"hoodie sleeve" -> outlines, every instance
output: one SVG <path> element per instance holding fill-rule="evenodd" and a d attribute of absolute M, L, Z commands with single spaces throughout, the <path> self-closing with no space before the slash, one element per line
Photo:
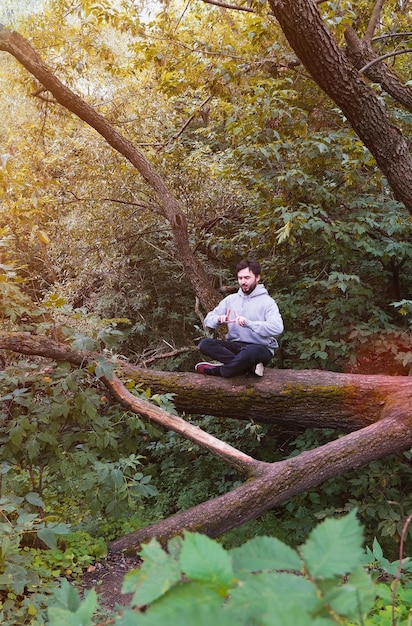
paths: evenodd
<path fill-rule="evenodd" d="M 220 325 L 218 319 L 222 315 L 226 315 L 230 308 L 229 303 L 229 299 L 230 298 L 226 297 L 210 312 L 206 316 L 204 322 L 204 326 L 211 329 L 215 329 Z"/>
<path fill-rule="evenodd" d="M 264 311 L 264 319 L 254 321 L 247 319 L 245 326 L 260 336 L 269 338 L 278 336 L 283 333 L 284 328 L 283 321 L 278 307 L 275 301 L 271 297 Z"/>

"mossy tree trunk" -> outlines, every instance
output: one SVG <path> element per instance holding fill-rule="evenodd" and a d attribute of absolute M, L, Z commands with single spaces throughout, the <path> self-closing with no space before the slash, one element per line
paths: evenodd
<path fill-rule="evenodd" d="M 231 380 L 208 378 L 196 373 L 174 373 L 145 370 L 118 363 L 118 376 L 102 379 L 114 399 L 130 410 L 192 441 L 232 466 L 247 478 L 243 485 L 225 494 L 112 542 L 111 550 L 134 548 L 153 537 L 157 537 L 163 541 L 186 530 L 202 532 L 214 537 L 239 526 L 296 495 L 329 479 L 383 457 L 410 448 L 412 444 L 412 380 L 408 377 L 368 376 L 315 371 L 270 370 L 261 381 L 253 382 L 241 377 Z M 281 462 L 266 463 L 245 454 L 181 418 L 131 394 L 122 383 L 119 376 L 130 378 L 132 372 L 136 382 L 164 392 L 174 391 L 177 406 L 192 414 L 203 413 L 242 419 L 263 416 L 263 420 L 309 427 L 331 427 L 349 433 L 325 445 Z M 74 351 L 65 344 L 52 341 L 49 337 L 15 333 L 0 333 L 0 349 L 28 355 L 36 355 L 81 366 L 95 360 L 96 355 Z"/>

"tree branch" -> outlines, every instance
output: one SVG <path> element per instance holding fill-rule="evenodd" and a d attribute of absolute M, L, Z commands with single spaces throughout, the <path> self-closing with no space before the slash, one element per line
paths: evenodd
<path fill-rule="evenodd" d="M 412 90 L 410 86 L 404 84 L 397 74 L 390 69 L 383 61 L 383 59 L 405 52 L 411 52 L 411 49 L 394 52 L 378 58 L 373 51 L 368 42 L 360 39 L 359 38 L 353 28 L 349 27 L 345 31 L 345 38 L 347 45 L 347 56 L 353 65 L 370 80 L 378 84 L 391 96 L 408 110 L 412 112 Z"/>
<path fill-rule="evenodd" d="M 266 464 L 261 475 L 244 483 L 239 487 L 214 499 L 182 512 L 176 514 L 162 521 L 127 535 L 111 542 L 110 550 L 114 552 L 137 547 L 154 537 L 163 542 L 185 530 L 200 531 L 214 538 L 250 520 L 255 519 L 267 511 L 288 501 L 291 497 L 317 486 L 330 479 L 388 455 L 408 449 L 412 443 L 412 393 L 411 388 L 406 394 L 394 395 L 392 407 L 387 409 L 385 418 L 377 423 L 333 441 L 325 445 L 278 463 Z"/>
<path fill-rule="evenodd" d="M 385 0 L 377 0 L 372 11 L 368 25 L 365 33 L 364 40 L 370 42 L 372 38 L 379 21 L 382 9 L 385 3 Z"/>
<path fill-rule="evenodd" d="M 403 202 L 408 211 L 412 214 L 412 160 L 409 150 L 408 143 L 391 119 L 383 104 L 345 55 L 330 31 L 314 2 L 303 0 L 269 0 L 269 4 L 289 43 L 314 80 L 342 111 L 355 132 L 372 154 L 378 166 L 386 177 L 396 199 Z M 360 66 L 365 66 L 365 61 Z"/>
<path fill-rule="evenodd" d="M 217 0 L 201 0 L 205 3 L 233 10 L 240 11 L 255 13 L 254 9 L 248 7 L 244 7 L 236 5 L 229 4 L 224 2 L 220 2 Z"/>
<path fill-rule="evenodd" d="M 157 195 L 162 209 L 162 215 L 168 220 L 174 237 L 175 245 L 183 262 L 184 270 L 188 279 L 205 308 L 209 310 L 215 306 L 218 300 L 204 268 L 194 257 L 188 235 L 186 217 L 177 199 L 167 185 L 157 169 L 146 158 L 129 139 L 125 137 L 102 115 L 60 81 L 50 70 L 27 40 L 16 32 L 11 32 L 0 25 L 0 50 L 9 53 L 31 73 L 54 97 L 58 103 L 74 114 L 98 132 L 108 143 L 131 163 Z"/>
<path fill-rule="evenodd" d="M 359 70 L 362 73 L 366 73 L 367 70 L 377 63 L 378 63 L 388 58 L 396 56 L 407 53 L 412 53 L 412 48 L 407 48 L 405 49 L 391 52 L 376 58 L 372 60 Z"/>
<path fill-rule="evenodd" d="M 129 392 L 121 382 L 114 374 L 111 378 L 103 377 L 102 380 L 116 400 L 129 410 L 143 416 L 167 429 L 172 431 L 191 441 L 216 456 L 222 459 L 228 464 L 249 477 L 259 474 L 263 463 L 254 459 L 202 430 L 198 427 L 191 424 L 180 417 L 172 414 L 144 400 L 138 398 Z"/>
<path fill-rule="evenodd" d="M 196 110 L 185 122 L 179 131 L 165 142 L 165 143 L 161 145 L 159 149 L 163 149 L 172 142 L 178 139 L 179 137 L 185 130 L 189 125 L 192 120 L 196 117 L 197 111 L 202 109 L 205 105 L 213 99 L 214 95 L 212 94 L 207 97 L 197 108 Z"/>

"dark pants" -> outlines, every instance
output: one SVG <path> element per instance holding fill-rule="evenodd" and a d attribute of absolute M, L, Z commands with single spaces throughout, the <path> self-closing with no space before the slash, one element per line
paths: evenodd
<path fill-rule="evenodd" d="M 223 364 L 215 374 L 227 378 L 244 373 L 253 372 L 258 363 L 268 364 L 272 358 L 272 354 L 269 349 L 262 345 L 208 338 L 203 338 L 198 346 L 201 353 Z"/>

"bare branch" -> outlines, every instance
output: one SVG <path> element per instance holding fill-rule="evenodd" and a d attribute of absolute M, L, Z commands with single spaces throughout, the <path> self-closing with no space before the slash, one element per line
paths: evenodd
<path fill-rule="evenodd" d="M 364 39 L 365 41 L 370 42 L 373 36 L 373 34 L 379 21 L 381 12 L 383 7 L 385 3 L 385 0 L 377 0 L 373 9 L 371 15 L 365 34 Z"/>
<path fill-rule="evenodd" d="M 165 353 L 160 353 L 148 358 L 139 361 L 139 365 L 142 367 L 146 367 L 151 364 L 164 359 L 171 358 L 183 354 L 194 351 L 198 351 L 198 348 L 195 346 L 186 346 L 181 348 L 177 348 L 169 352 Z"/>
<path fill-rule="evenodd" d="M 196 116 L 200 110 L 201 111 L 204 106 L 213 99 L 214 95 L 209 95 L 196 109 L 193 113 L 183 125 L 179 131 L 165 142 L 160 148 L 160 150 L 164 148 L 172 142 L 178 139 Z"/>
<path fill-rule="evenodd" d="M 388 55 L 377 58 L 369 43 L 359 38 L 353 28 L 349 27 L 345 31 L 345 38 L 347 45 L 347 56 L 351 63 L 370 80 L 378 84 L 390 95 L 408 110 L 412 112 L 412 90 L 410 86 L 404 84 L 400 77 L 381 60 L 387 57 L 406 52 L 406 50 L 399 51 Z"/>
<path fill-rule="evenodd" d="M 401 37 L 407 37 L 412 36 L 412 32 L 404 31 L 406 32 L 389 33 L 377 36 L 372 38 L 371 41 L 372 42 L 378 41 L 386 39 Z"/>
<path fill-rule="evenodd" d="M 205 3 L 233 10 L 240 11 L 255 13 L 254 9 L 248 7 L 244 7 L 236 5 L 229 4 L 224 2 L 220 2 L 217 0 L 201 0 Z"/>
<path fill-rule="evenodd" d="M 364 73 L 371 67 L 377 63 L 378 63 L 388 58 L 396 56 L 407 53 L 412 53 L 412 48 L 409 48 L 405 49 L 391 52 L 374 59 L 368 63 L 363 67 L 359 70 L 359 72 Z"/>

